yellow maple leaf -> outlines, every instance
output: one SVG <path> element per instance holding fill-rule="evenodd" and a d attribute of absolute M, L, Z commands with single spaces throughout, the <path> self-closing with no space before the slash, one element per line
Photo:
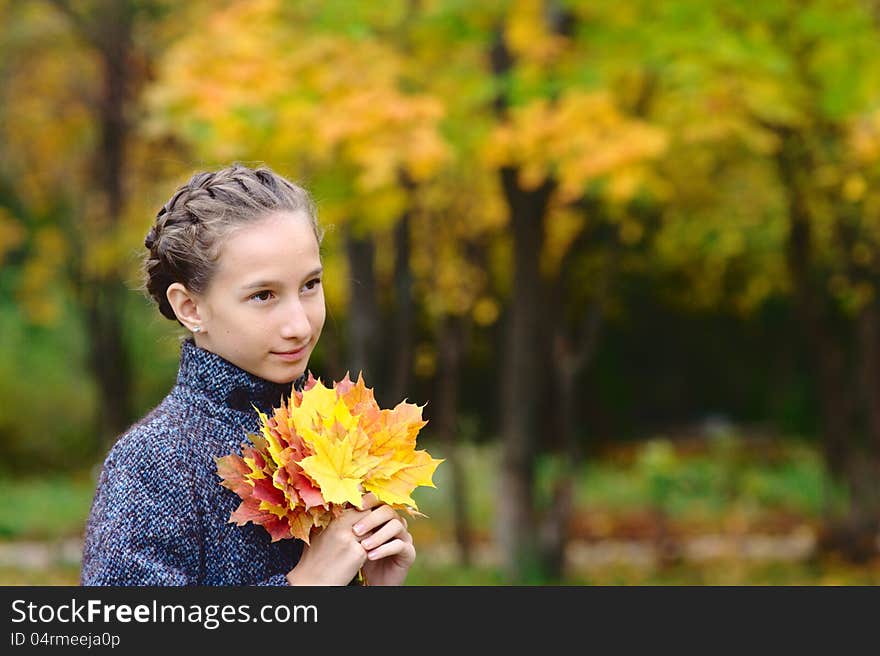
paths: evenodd
<path fill-rule="evenodd" d="M 422 420 L 422 406 L 401 402 L 392 410 L 382 410 L 379 426 L 375 428 L 371 440 L 370 454 L 382 457 L 396 451 L 402 456 L 413 451 L 416 443 L 416 434 L 427 422 Z"/>
<path fill-rule="evenodd" d="M 332 416 L 324 419 L 325 427 L 329 428 L 334 422 L 338 422 L 344 429 L 348 430 L 357 424 L 357 417 L 352 415 L 349 408 L 342 398 L 338 399 L 334 408 Z"/>
<path fill-rule="evenodd" d="M 326 388 L 319 379 L 314 386 L 302 395 L 298 406 L 292 414 L 292 418 L 295 431 L 303 437 L 305 432 L 319 430 L 325 417 L 332 417 L 337 403 L 337 394 L 335 390 Z"/>
<path fill-rule="evenodd" d="M 315 454 L 305 458 L 299 463 L 302 468 L 320 487 L 322 495 L 327 502 L 341 504 L 348 502 L 357 507 L 361 507 L 363 494 L 361 482 L 364 475 L 380 461 L 376 457 L 368 456 L 357 459 L 353 457 L 352 440 L 347 436 L 341 440 L 332 440 L 320 434 L 311 445 Z"/>
<path fill-rule="evenodd" d="M 302 540 L 307 544 L 309 544 L 310 533 L 314 524 L 313 519 L 311 514 L 304 511 L 300 511 L 291 513 L 288 518 L 291 532 L 293 536 Z"/>
<path fill-rule="evenodd" d="M 259 416 L 261 421 L 261 431 L 267 443 L 269 453 L 275 462 L 280 462 L 281 458 L 280 455 L 283 450 L 285 445 L 281 444 L 279 437 L 272 429 L 269 419 L 263 412 L 257 410 Z"/>
<path fill-rule="evenodd" d="M 391 461 L 385 469 L 381 467 L 375 469 L 364 481 L 364 489 L 369 492 L 373 492 L 380 500 L 391 505 L 400 504 L 418 509 L 417 503 L 410 496 L 415 487 L 420 486 L 436 487 L 432 479 L 436 467 L 444 460 L 432 458 L 426 451 L 413 451 L 405 461 Z"/>
<path fill-rule="evenodd" d="M 252 485 L 254 480 L 266 478 L 266 476 L 262 469 L 256 463 L 255 458 L 246 457 L 242 459 L 248 466 L 250 470 L 246 477 Z"/>
<path fill-rule="evenodd" d="M 271 513 L 280 519 L 285 518 L 288 513 L 288 509 L 285 507 L 267 502 L 268 501 L 260 501 L 258 508 L 261 510 L 266 511 Z"/>
<path fill-rule="evenodd" d="M 260 434 L 248 434 L 252 444 L 242 444 L 242 457 L 234 455 L 216 459 L 221 483 L 242 497 L 242 503 L 229 519 L 239 524 L 250 522 L 262 525 L 274 540 L 295 537 L 308 542 L 314 530 L 325 527 L 348 507 L 361 507 L 363 495 L 371 491 L 383 502 L 416 516 L 421 516 L 411 495 L 417 485 L 434 487 L 432 474 L 443 460 L 434 459 L 425 451 L 415 451 L 417 433 L 428 422 L 422 419 L 423 407 L 402 401 L 393 409 L 381 409 L 360 374 L 354 384 L 347 375 L 330 389 L 310 375 L 302 391 L 293 390 L 286 404 L 274 409 L 272 416 L 257 410 L 260 420 Z"/>

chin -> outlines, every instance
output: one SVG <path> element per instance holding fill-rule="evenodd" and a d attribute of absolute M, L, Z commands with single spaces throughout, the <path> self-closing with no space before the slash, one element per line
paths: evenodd
<path fill-rule="evenodd" d="M 291 370 L 273 371 L 273 375 L 269 375 L 265 376 L 266 379 L 279 384 L 291 384 L 301 376 L 304 372 L 305 368 L 300 369 L 298 368 L 291 373 Z"/>

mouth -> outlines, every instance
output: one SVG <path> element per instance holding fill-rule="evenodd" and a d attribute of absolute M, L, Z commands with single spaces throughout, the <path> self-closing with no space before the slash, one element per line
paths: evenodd
<path fill-rule="evenodd" d="M 281 359 L 289 361 L 294 361 L 299 359 L 305 355 L 307 351 L 307 345 L 299 349 L 286 351 L 273 351 L 272 353 L 280 357 Z"/>

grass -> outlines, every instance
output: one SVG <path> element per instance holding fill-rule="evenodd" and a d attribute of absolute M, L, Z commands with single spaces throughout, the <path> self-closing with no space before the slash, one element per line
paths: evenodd
<path fill-rule="evenodd" d="M 561 581 L 545 581 L 540 585 L 669 586 L 696 586 L 701 585 L 724 586 L 842 586 L 846 585 L 867 586 L 880 585 L 880 563 L 860 567 L 839 563 L 796 562 L 747 563 L 740 561 L 721 561 L 706 565 L 683 565 L 658 569 L 644 569 L 619 565 L 592 572 L 575 572 Z M 497 569 L 484 567 L 462 567 L 449 565 L 440 567 L 414 565 L 406 584 L 423 586 L 442 585 L 505 585 L 504 577 Z"/>
<path fill-rule="evenodd" d="M 15 586 L 74 586 L 79 585 L 79 565 L 53 565 L 47 568 L 35 569 L 28 569 L 5 566 L 0 568 L 0 585 Z"/>

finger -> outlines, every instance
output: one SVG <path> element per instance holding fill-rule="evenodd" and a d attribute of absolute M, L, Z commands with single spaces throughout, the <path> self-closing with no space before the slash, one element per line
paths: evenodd
<path fill-rule="evenodd" d="M 370 510 L 359 510 L 356 508 L 347 508 L 337 519 L 332 521 L 338 521 L 350 527 L 360 520 L 366 517 L 370 514 Z"/>
<path fill-rule="evenodd" d="M 395 538 L 401 538 L 405 532 L 402 522 L 395 518 L 387 522 L 372 534 L 363 539 L 361 543 L 365 549 L 370 550 L 390 541 Z"/>
<path fill-rule="evenodd" d="M 406 561 L 412 563 L 415 559 L 416 552 L 414 546 L 411 544 L 399 539 L 395 539 L 380 546 L 372 550 L 367 553 L 367 558 L 372 561 L 391 556 L 399 555 L 403 555 Z"/>
<path fill-rule="evenodd" d="M 374 493 L 371 492 L 363 495 L 361 502 L 361 510 L 366 510 L 374 508 L 382 503 Z"/>
<path fill-rule="evenodd" d="M 393 519 L 399 518 L 396 511 L 388 505 L 384 504 L 370 511 L 368 515 L 358 520 L 352 527 L 356 535 L 360 536 L 364 536 L 374 529 Z"/>

